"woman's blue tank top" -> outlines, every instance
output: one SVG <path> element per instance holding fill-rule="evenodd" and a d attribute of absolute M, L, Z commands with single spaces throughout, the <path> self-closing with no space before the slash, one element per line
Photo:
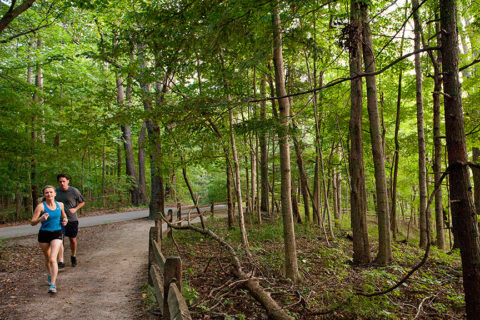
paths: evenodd
<path fill-rule="evenodd" d="M 59 204 L 55 200 L 56 208 L 53 210 L 49 209 L 45 202 L 43 202 L 44 208 L 44 213 L 41 214 L 41 216 L 45 213 L 46 213 L 50 214 L 47 220 L 41 222 L 41 225 L 40 230 L 49 231 L 56 231 L 61 230 L 61 224 L 60 220 L 61 216 L 61 210 Z"/>

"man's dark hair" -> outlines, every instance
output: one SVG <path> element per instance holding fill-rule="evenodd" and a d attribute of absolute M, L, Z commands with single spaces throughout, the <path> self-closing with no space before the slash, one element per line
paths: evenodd
<path fill-rule="evenodd" d="M 65 179 L 70 180 L 70 176 L 69 175 L 64 173 L 61 173 L 57 175 L 57 180 L 58 182 L 60 178 L 67 178 Z"/>

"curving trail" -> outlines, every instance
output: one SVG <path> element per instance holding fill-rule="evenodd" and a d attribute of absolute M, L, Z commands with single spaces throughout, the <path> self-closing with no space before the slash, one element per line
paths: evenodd
<path fill-rule="evenodd" d="M 117 225 L 101 235 L 100 239 L 87 247 L 80 247 L 78 255 L 79 265 L 74 268 L 70 267 L 68 249 L 65 256 L 67 267 L 61 271 L 57 282 L 58 292 L 54 297 L 47 294 L 46 276 L 39 279 L 35 279 L 31 286 L 29 303 L 17 306 L 17 319 L 132 319 L 145 318 L 139 312 L 138 304 L 141 299 L 140 288 L 142 284 L 146 282 L 148 251 L 148 230 L 155 223 L 150 220 L 143 219 L 130 221 Z"/>

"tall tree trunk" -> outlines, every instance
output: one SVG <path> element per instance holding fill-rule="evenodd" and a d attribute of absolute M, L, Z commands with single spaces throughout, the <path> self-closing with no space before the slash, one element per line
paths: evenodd
<path fill-rule="evenodd" d="M 337 169 L 336 178 L 335 176 L 337 188 L 337 209 L 338 215 L 337 219 L 340 220 L 342 219 L 342 178 L 341 159 L 342 155 L 340 146 L 339 148 L 338 146 L 337 153 L 339 161 L 339 168 Z"/>
<path fill-rule="evenodd" d="M 304 201 L 304 212 L 306 221 L 310 221 L 309 199 L 308 188 L 308 178 L 305 170 L 305 166 L 302 154 L 304 150 L 300 147 L 300 143 L 295 135 L 293 134 L 292 139 L 294 143 L 294 147 L 296 152 L 296 159 L 299 175 L 300 183 L 299 187 Z M 292 124 L 293 128 L 298 129 L 295 123 L 292 119 Z"/>
<path fill-rule="evenodd" d="M 457 9 L 455 0 L 440 0 L 440 13 L 442 36 L 442 45 L 441 49 L 443 73 L 446 139 L 450 172 L 450 197 L 453 225 L 457 232 L 462 261 L 463 283 L 465 294 L 467 319 L 477 319 L 480 314 L 480 245 L 477 218 L 469 190 L 470 184 L 469 171 L 466 165 L 467 159 L 466 139 L 464 129 L 464 123 L 458 65 L 459 61 L 459 55 L 457 25 Z"/>
<path fill-rule="evenodd" d="M 390 236 L 390 227 L 388 203 L 388 195 L 385 170 L 385 158 L 378 106 L 378 98 L 376 80 L 375 76 L 366 76 L 367 98 L 367 106 L 369 117 L 371 142 L 375 176 L 376 194 L 376 212 L 378 221 L 379 247 L 376 262 L 381 265 L 386 265 L 390 263 L 392 259 L 391 243 Z M 363 18 L 363 56 L 366 73 L 374 73 L 376 68 L 375 59 L 373 49 L 373 41 L 369 23 L 369 19 L 368 6 L 364 3 L 361 7 Z"/>
<path fill-rule="evenodd" d="M 235 186 L 235 190 L 237 201 L 238 207 L 239 221 L 243 247 L 249 256 L 249 246 L 247 234 L 246 230 L 245 219 L 243 211 L 243 204 L 241 188 L 240 171 L 239 159 L 236 145 L 236 141 L 234 131 L 234 120 L 233 109 L 229 107 L 229 115 L 230 135 L 232 151 L 233 158 L 235 171 L 235 181 L 234 179 Z M 224 49 L 220 48 L 219 53 L 222 69 L 225 94 L 227 95 L 227 101 L 230 105 L 231 101 L 231 97 L 229 91 L 229 85 L 225 74 L 226 72 L 225 63 L 223 57 L 223 50 Z"/>
<path fill-rule="evenodd" d="M 473 174 L 474 188 L 474 202 L 476 210 L 477 215 L 480 215 L 480 169 L 478 168 L 473 168 L 472 170 Z M 480 164 L 480 149 L 474 147 L 472 151 L 473 153 L 473 162 L 477 164 Z"/>
<path fill-rule="evenodd" d="M 243 203 L 241 190 L 240 169 L 237 150 L 236 145 L 236 141 L 234 133 L 234 121 L 233 112 L 232 108 L 229 108 L 230 135 L 231 141 L 233 158 L 235 167 L 235 189 L 238 207 L 238 212 L 240 220 L 240 226 L 242 238 L 242 243 L 247 253 L 249 249 L 249 245 L 247 236 L 244 216 L 243 209 Z M 227 92 L 227 101 L 231 100 L 230 96 Z"/>
<path fill-rule="evenodd" d="M 129 124 L 121 125 L 122 137 L 123 144 L 125 152 L 125 160 L 127 180 L 129 186 L 129 190 L 131 197 L 131 203 L 136 206 L 140 205 L 139 204 L 138 177 L 136 170 L 133 151 L 131 133 L 131 128 Z M 117 102 L 120 108 L 128 107 L 128 101 L 125 107 L 125 92 L 123 84 L 123 80 L 121 77 L 117 77 L 116 81 L 117 85 Z M 131 101 L 131 90 L 127 89 L 129 97 L 126 99 Z"/>
<path fill-rule="evenodd" d="M 269 213 L 268 177 L 268 160 L 267 139 L 267 135 L 263 129 L 259 134 L 260 152 L 260 162 L 261 184 L 261 211 Z M 266 102 L 265 100 L 261 102 L 260 120 L 265 123 L 267 114 Z M 262 97 L 266 97 L 266 79 L 264 75 L 261 80 L 261 93 Z"/>
<path fill-rule="evenodd" d="M 32 121 L 32 137 L 33 145 L 31 165 L 31 185 L 32 205 L 33 209 L 37 207 L 39 194 L 37 162 L 36 149 L 36 145 L 38 138 L 37 123 L 38 125 L 38 118 L 35 114 Z M 37 63 L 36 69 L 35 80 L 35 85 L 40 92 L 43 88 L 43 71 L 40 63 Z M 42 99 L 36 91 L 33 96 L 33 100 L 37 108 L 39 106 L 43 103 L 43 97 Z M 36 43 L 36 49 L 39 50 L 42 48 L 42 41 L 40 37 L 38 37 Z M 44 142 L 44 136 L 41 141 Z M 44 129 L 41 127 L 40 132 Z"/>
<path fill-rule="evenodd" d="M 367 202 L 363 157 L 362 117 L 362 78 L 358 78 L 351 81 L 351 89 L 350 98 L 351 102 L 350 125 L 349 123 L 351 144 L 349 162 L 351 185 L 350 195 L 351 199 L 351 220 L 353 236 L 353 259 L 355 264 L 368 264 L 371 260 L 366 217 L 367 206 Z M 351 0 L 351 11 L 350 22 L 351 28 L 349 53 L 350 75 L 352 77 L 362 73 L 362 29 L 361 2 L 358 0 Z"/>
<path fill-rule="evenodd" d="M 393 239 L 397 239 L 397 233 L 398 229 L 397 224 L 396 210 L 397 206 L 397 193 L 398 171 L 399 160 L 400 150 L 399 138 L 400 120 L 400 116 L 402 96 L 402 84 L 403 70 L 399 70 L 398 85 L 396 107 L 395 129 L 394 138 L 395 150 L 394 150 L 391 180 L 392 185 L 391 188 L 392 197 L 391 201 L 392 205 L 391 210 L 391 228 Z M 404 55 L 403 54 L 403 49 L 404 41 L 405 27 L 403 30 L 400 48 L 400 56 Z"/>
<path fill-rule="evenodd" d="M 160 142 L 160 129 L 158 124 L 152 119 L 145 119 L 149 143 L 152 147 L 150 151 L 151 187 L 151 194 L 149 206 L 149 217 L 159 221 L 160 219 L 160 215 L 164 215 L 164 193 L 163 178 L 161 168 L 161 160 L 162 152 Z M 141 73 L 140 86 L 143 92 L 142 102 L 145 111 L 150 112 L 153 110 L 153 104 L 151 96 L 151 85 L 146 79 L 146 74 L 142 74 Z M 142 46 L 139 46 L 139 57 L 141 61 L 140 69 L 141 69 L 143 73 L 146 71 L 146 62 Z M 166 75 L 164 79 L 169 79 Z"/>
<path fill-rule="evenodd" d="M 275 163 L 275 153 L 276 146 L 275 139 L 275 135 L 272 135 L 272 173 L 271 196 L 271 209 L 272 213 L 276 216 L 279 210 L 275 197 L 275 180 L 276 176 Z M 268 72 L 268 79 L 270 90 L 270 95 L 273 97 L 276 91 L 271 72 Z M 272 99 L 271 102 L 273 117 L 278 122 L 278 112 L 276 107 L 276 103 L 274 99 Z M 267 65 L 268 70 L 271 71 L 270 62 Z"/>
<path fill-rule="evenodd" d="M 442 173 L 442 155 L 441 120 L 441 106 L 440 93 L 442 89 L 441 60 L 441 54 L 439 53 L 437 58 L 435 59 L 432 52 L 430 56 L 433 64 L 434 70 L 433 114 L 433 130 L 434 156 L 433 167 L 435 184 L 434 185 L 436 191 L 435 196 L 435 210 L 436 232 L 436 246 L 440 249 L 444 249 L 445 247 L 444 225 L 443 218 L 443 201 L 442 190 L 440 180 Z M 437 46 L 441 46 L 441 35 L 439 23 L 436 23 L 437 35 Z"/>
<path fill-rule="evenodd" d="M 426 212 L 427 204 L 427 180 L 426 159 L 425 142 L 424 127 L 423 104 L 423 84 L 421 64 L 421 57 L 418 52 L 415 56 L 416 91 L 417 119 L 418 146 L 419 170 L 419 181 L 420 203 L 420 215 L 419 219 L 420 223 L 420 248 L 425 248 L 429 240 L 426 238 L 430 237 L 427 233 L 428 213 Z M 415 39 L 414 42 L 414 50 L 416 51 L 420 49 L 422 36 L 418 8 L 418 0 L 412 0 Z"/>
<path fill-rule="evenodd" d="M 279 134 L 280 156 L 281 186 L 281 196 L 284 238 L 285 252 L 285 266 L 286 276 L 291 279 L 294 283 L 300 280 L 298 267 L 295 234 L 291 198 L 291 177 L 290 158 L 289 137 L 288 132 L 290 117 L 290 106 L 288 98 L 279 98 L 280 122 Z M 285 85 L 282 46 L 282 32 L 279 9 L 279 3 L 278 0 L 273 3 L 273 46 L 274 50 L 273 57 L 275 73 L 275 83 L 277 96 L 286 96 L 287 93 Z"/>
<path fill-rule="evenodd" d="M 146 186 L 145 160 L 146 160 L 145 152 L 146 130 L 146 121 L 143 121 L 142 126 L 138 140 L 138 174 L 139 196 L 139 204 L 142 205 L 147 203 Z"/>

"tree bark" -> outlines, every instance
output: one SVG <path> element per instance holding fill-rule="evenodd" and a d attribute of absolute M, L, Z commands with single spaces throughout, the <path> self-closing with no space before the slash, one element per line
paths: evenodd
<path fill-rule="evenodd" d="M 386 265 L 390 263 L 392 259 L 392 255 L 390 239 L 390 227 L 388 201 L 388 195 L 385 170 L 385 158 L 378 106 L 378 98 L 376 80 L 375 76 L 366 76 L 367 98 L 367 107 L 369 116 L 370 130 L 376 190 L 376 212 L 378 221 L 379 247 L 376 262 L 381 265 Z M 363 18 L 363 56 L 366 73 L 374 73 L 376 68 L 375 59 L 373 51 L 373 41 L 369 23 L 369 19 L 368 6 L 364 3 L 361 7 Z"/>
<path fill-rule="evenodd" d="M 362 78 L 358 78 L 351 81 L 351 91 L 350 98 L 351 102 L 350 123 L 349 122 L 351 144 L 349 160 L 351 183 L 350 198 L 351 196 L 351 221 L 353 236 L 353 260 L 355 264 L 368 264 L 371 260 L 366 217 L 367 203 L 363 156 L 362 119 Z M 358 0 L 351 0 L 351 9 L 350 22 L 351 26 L 349 56 L 350 76 L 353 77 L 362 73 L 362 37 L 361 2 Z"/>
<path fill-rule="evenodd" d="M 480 314 L 480 245 L 477 218 L 469 189 L 470 185 L 468 167 L 466 166 L 467 158 L 466 139 L 464 129 L 464 123 L 458 65 L 459 61 L 459 55 L 457 25 L 457 9 L 455 0 L 440 0 L 440 13 L 442 36 L 442 45 L 441 49 L 443 73 L 446 139 L 450 172 L 450 197 L 453 225 L 456 230 L 462 259 L 463 283 L 465 294 L 467 319 L 477 319 Z"/>
<path fill-rule="evenodd" d="M 474 202 L 476 210 L 476 214 L 480 216 L 480 169 L 476 168 L 472 168 L 473 177 L 474 185 Z M 473 162 L 477 164 L 480 164 L 480 149 L 474 147 L 472 151 L 473 153 Z"/>
<path fill-rule="evenodd" d="M 139 203 L 138 176 L 136 170 L 133 151 L 131 132 L 131 128 L 129 124 L 121 125 L 122 137 L 123 144 L 125 152 L 125 160 L 127 180 L 129 186 L 129 190 L 131 197 L 131 203 L 137 207 Z M 117 77 L 116 81 L 117 87 L 117 102 L 120 108 L 128 107 L 128 102 L 126 107 L 125 105 L 125 93 L 123 84 L 123 80 L 121 77 Z M 130 97 L 126 100 L 131 100 L 131 93 L 129 93 Z"/>
<path fill-rule="evenodd" d="M 260 149 L 260 159 L 261 187 L 261 210 L 268 213 L 269 209 L 268 178 L 268 159 L 267 140 L 267 136 L 265 130 L 261 130 L 259 137 Z M 265 100 L 261 102 L 260 121 L 261 119 L 262 123 L 266 121 L 267 113 L 266 104 Z M 261 93 L 262 97 L 266 97 L 266 79 L 264 75 L 261 80 Z"/>
<path fill-rule="evenodd" d="M 436 245 L 438 248 L 443 250 L 445 247 L 444 225 L 443 218 L 443 201 L 442 190 L 440 182 L 440 179 L 442 175 L 442 155 L 441 120 L 441 104 L 440 93 L 442 89 L 441 60 L 441 56 L 440 52 L 435 60 L 433 53 L 430 55 L 434 69 L 433 112 L 433 124 L 434 160 L 433 167 L 435 184 L 434 185 L 436 191 L 435 196 L 435 210 L 436 232 Z M 437 35 L 437 46 L 441 47 L 441 34 L 439 24 L 436 22 Z"/>
<path fill-rule="evenodd" d="M 394 149 L 391 183 L 392 183 L 391 188 L 392 197 L 391 204 L 392 202 L 391 213 L 391 230 L 393 239 L 397 239 L 397 233 L 398 229 L 397 224 L 396 210 L 397 204 L 397 193 L 398 171 L 400 146 L 399 141 L 400 117 L 402 97 L 402 85 L 403 71 L 402 68 L 399 72 L 398 81 L 398 85 L 396 106 L 396 110 L 395 129 L 394 137 L 395 151 Z M 400 55 L 403 56 L 403 46 L 404 42 L 405 28 L 403 30 L 400 48 Z"/>
<path fill-rule="evenodd" d="M 161 158 L 162 152 L 160 142 L 160 129 L 158 124 L 152 119 L 146 119 L 146 127 L 148 135 L 148 140 L 152 147 L 150 151 L 151 186 L 151 194 L 149 206 L 149 217 L 155 219 L 157 222 L 160 218 L 160 215 L 164 215 L 164 194 L 163 177 L 161 173 Z M 151 97 L 151 84 L 146 81 L 146 74 L 141 74 L 140 85 L 143 92 L 142 102 L 145 111 L 150 112 L 153 110 L 153 103 Z M 139 56 L 141 60 L 140 68 L 144 73 L 146 69 L 146 64 L 144 54 L 144 48 L 140 48 Z"/>
<path fill-rule="evenodd" d="M 233 109 L 229 106 L 229 115 L 230 135 L 232 151 L 233 158 L 235 170 L 235 190 L 237 201 L 238 206 L 239 222 L 242 239 L 242 243 L 245 251 L 249 254 L 249 246 L 247 234 L 246 230 L 245 219 L 243 211 L 243 204 L 241 188 L 240 171 L 239 159 L 237 150 L 236 145 L 236 141 L 234 131 L 234 122 Z M 225 74 L 226 70 L 224 61 L 223 56 L 222 48 L 220 48 L 220 53 L 219 53 L 222 69 L 225 94 L 227 95 L 227 101 L 230 105 L 231 101 L 231 97 L 229 91 L 229 85 Z"/>
<path fill-rule="evenodd" d="M 284 238 L 285 252 L 285 268 L 286 276 L 291 279 L 294 283 L 300 280 L 298 267 L 295 234 L 294 227 L 291 197 L 291 179 L 290 156 L 290 148 L 288 131 L 290 119 L 290 106 L 288 98 L 283 98 L 278 100 L 280 113 L 279 143 L 280 147 L 280 163 L 281 185 L 281 196 Z M 277 96 L 283 96 L 287 95 L 285 84 L 282 47 L 282 33 L 279 9 L 279 2 L 278 0 L 273 3 L 272 21 L 273 31 L 273 57 L 275 73 L 275 83 Z"/>
<path fill-rule="evenodd" d="M 292 137 L 296 154 L 296 159 L 298 170 L 300 181 L 300 188 L 304 203 L 304 212 L 306 221 L 310 221 L 309 198 L 308 189 L 307 191 L 308 185 L 308 178 L 305 170 L 305 166 L 302 154 L 303 152 L 300 146 L 300 143 L 294 134 Z M 294 121 L 292 121 L 292 126 L 296 129 L 297 127 Z"/>
<path fill-rule="evenodd" d="M 416 95 L 417 115 L 418 152 L 419 164 L 419 181 L 420 203 L 420 214 L 419 218 L 420 224 L 420 248 L 426 248 L 430 235 L 427 234 L 427 226 L 429 213 L 426 211 L 427 205 L 427 180 L 426 159 L 425 142 L 424 127 L 423 104 L 423 84 L 421 64 L 421 58 L 420 54 L 415 54 Z M 412 0 L 414 27 L 415 38 L 414 43 L 414 49 L 415 51 L 420 49 L 422 36 L 418 8 L 418 0 Z"/>
<path fill-rule="evenodd" d="M 143 121 L 142 127 L 140 133 L 138 140 L 138 148 L 139 146 L 138 155 L 138 173 L 139 195 L 139 204 L 143 205 L 147 202 L 146 185 L 145 161 L 146 157 L 145 155 L 145 151 L 146 129 L 146 121 Z"/>

